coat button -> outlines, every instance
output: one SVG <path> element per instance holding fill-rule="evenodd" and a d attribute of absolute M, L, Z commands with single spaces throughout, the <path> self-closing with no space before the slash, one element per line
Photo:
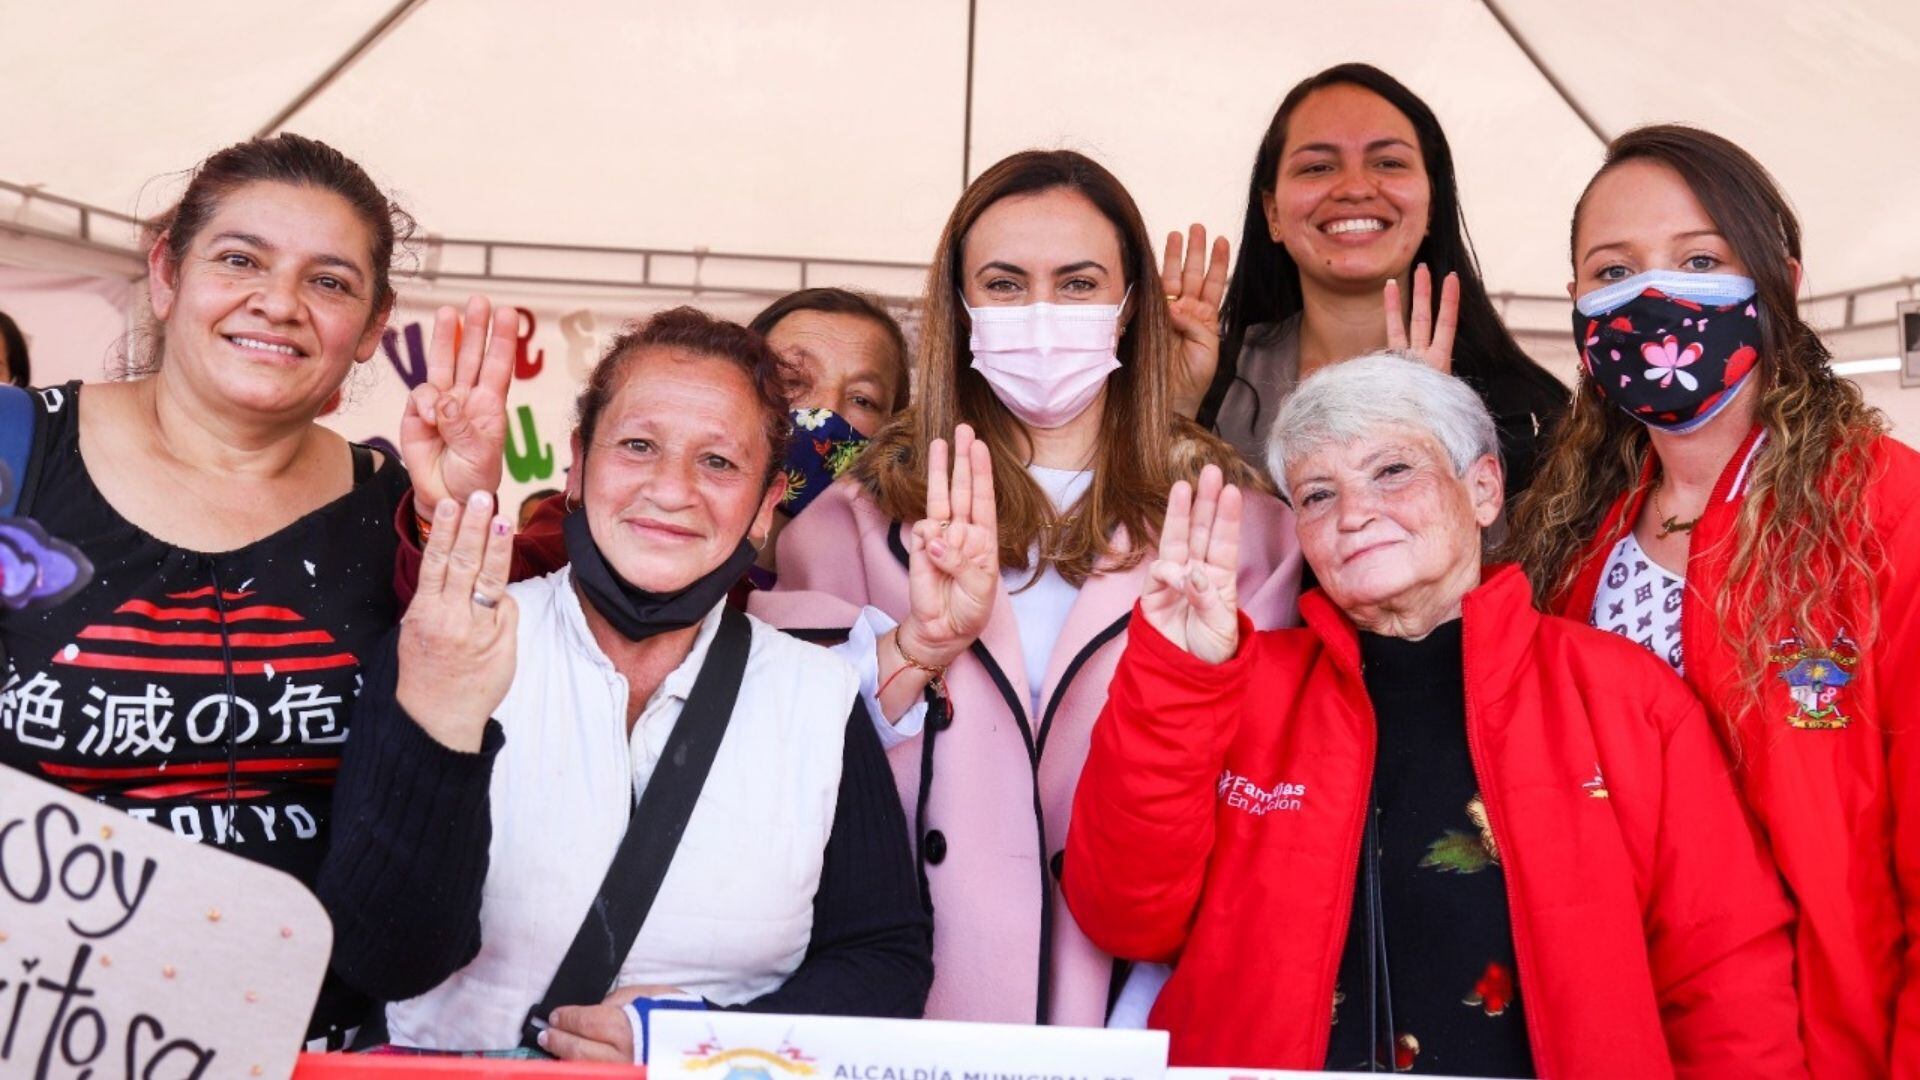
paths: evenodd
<path fill-rule="evenodd" d="M 947 842 L 943 833 L 938 829 L 928 831 L 923 842 L 923 858 L 929 865 L 938 865 L 943 862 L 947 852 Z"/>
<path fill-rule="evenodd" d="M 1054 852 L 1050 860 L 1050 869 L 1054 879 L 1057 883 L 1062 880 L 1064 869 L 1064 850 Z"/>

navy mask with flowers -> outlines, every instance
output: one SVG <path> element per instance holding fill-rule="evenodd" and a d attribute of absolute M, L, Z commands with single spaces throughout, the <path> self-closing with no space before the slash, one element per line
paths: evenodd
<path fill-rule="evenodd" d="M 1755 283 L 1744 276 L 1653 270 L 1613 283 L 1579 297 L 1572 322 L 1585 370 L 1600 396 L 1644 424 L 1679 434 L 1700 428 L 1734 400 L 1755 368 L 1760 331 Z"/>
<path fill-rule="evenodd" d="M 868 442 L 868 438 L 852 427 L 848 421 L 829 408 L 793 410 L 794 431 L 788 447 L 785 464 L 786 492 L 776 509 L 788 517 L 796 515 L 846 471 Z"/>

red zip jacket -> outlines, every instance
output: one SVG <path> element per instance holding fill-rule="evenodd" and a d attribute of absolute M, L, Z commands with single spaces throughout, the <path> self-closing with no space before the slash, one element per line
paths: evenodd
<path fill-rule="evenodd" d="M 1533 610 L 1525 577 L 1512 565 L 1498 569 L 1462 602 L 1467 739 L 1505 874 L 1521 995 L 1536 1069 L 1542 1077 L 1805 1076 L 1793 994 L 1789 904 L 1741 809 L 1724 756 L 1697 701 L 1662 663 L 1629 641 Z M 1171 645 L 1137 611 L 1077 793 L 1064 868 L 1065 896 L 1082 929 L 1103 949 L 1131 959 L 1178 962 L 1151 1015 L 1152 1026 L 1170 1031 L 1172 1064 L 1320 1069 L 1327 1051 L 1334 986 L 1347 930 L 1375 749 L 1374 720 L 1361 677 L 1357 632 L 1320 590 L 1301 598 L 1306 628 L 1255 633 L 1243 615 L 1237 656 L 1212 666 Z"/>
<path fill-rule="evenodd" d="M 1881 622 L 1877 639 L 1867 643 L 1862 628 L 1826 627 L 1850 635 L 1797 643 L 1785 623 L 1773 633 L 1763 709 L 1738 721 L 1738 780 L 1799 909 L 1795 949 L 1803 1030 L 1814 1075 L 1833 1078 L 1920 1077 L 1920 734 L 1920 693 L 1915 666 L 1920 659 L 1920 454 L 1889 437 L 1874 446 L 1875 466 L 1867 496 L 1868 517 L 1889 558 L 1878 583 Z M 1692 535 L 1681 626 L 1686 679 L 1721 724 L 1725 703 L 1753 690 L 1740 683 L 1736 657 L 1723 636 L 1713 602 L 1725 589 L 1746 478 L 1765 442 L 1758 427 L 1728 465 Z M 1583 571 L 1555 610 L 1586 622 L 1608 556 L 1638 515 L 1651 475 L 1651 463 L 1639 486 L 1610 511 L 1587 554 Z M 1806 686 L 1823 667 L 1848 677 L 1844 686 Z M 1797 699 L 1788 675 L 1802 682 Z"/>

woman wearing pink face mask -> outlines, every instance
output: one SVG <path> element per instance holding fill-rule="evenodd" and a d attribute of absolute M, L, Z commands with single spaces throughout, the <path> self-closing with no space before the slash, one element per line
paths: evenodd
<path fill-rule="evenodd" d="M 882 732 L 910 822 L 925 893 L 935 915 L 935 979 L 925 1015 L 944 1019 L 1101 1025 L 1106 1017 L 1115 964 L 1082 935 L 1057 893 L 1072 795 L 1160 526 L 1168 487 L 1209 464 L 1246 476 L 1232 448 L 1175 414 L 1172 399 L 1181 340 L 1163 298 L 1151 243 L 1134 202 L 1111 173 L 1078 153 L 1027 151 L 999 162 L 968 187 L 949 219 L 932 262 L 912 405 L 876 437 L 859 464 L 781 535 L 779 585 L 750 599 L 752 612 L 786 629 L 842 636 L 867 605 L 900 623 L 879 636 L 865 674 L 884 714 Z M 1238 585 L 1257 626 L 1292 625 L 1300 566 L 1289 513 L 1275 498 L 1248 496 Z"/>

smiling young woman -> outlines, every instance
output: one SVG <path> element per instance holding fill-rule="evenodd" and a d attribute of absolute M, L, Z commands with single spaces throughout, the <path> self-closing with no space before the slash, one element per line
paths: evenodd
<path fill-rule="evenodd" d="M 1263 466 L 1267 431 L 1293 386 L 1320 367 L 1401 343 L 1396 332 L 1407 326 L 1411 344 L 1429 363 L 1462 377 L 1483 396 L 1500 432 L 1509 497 L 1525 489 L 1533 474 L 1537 448 L 1565 408 L 1567 389 L 1523 352 L 1501 324 L 1482 283 L 1467 235 L 1449 144 L 1432 109 L 1397 80 L 1366 64 L 1334 66 L 1295 85 L 1283 99 L 1259 145 L 1249 185 L 1240 253 L 1223 305 L 1220 358 L 1198 416 L 1257 466 Z M 1433 282 L 1441 283 L 1440 311 L 1432 312 Z"/>
<path fill-rule="evenodd" d="M 1595 624 L 1648 648 L 1682 676 L 1706 705 L 1733 757 L 1736 777 L 1800 911 L 1795 928 L 1801 1023 L 1816 1077 L 1907 1076 L 1920 1057 L 1920 716 L 1910 670 L 1920 647 L 1920 455 L 1895 439 L 1852 382 L 1833 374 L 1828 350 L 1797 308 L 1802 253 L 1799 221 L 1765 167 L 1731 141 L 1694 128 L 1661 125 L 1620 135 L 1573 210 L 1574 328 L 1583 358 L 1581 389 L 1530 493 L 1515 510 L 1512 553 L 1526 567 L 1541 607 Z"/>
<path fill-rule="evenodd" d="M 952 212 L 931 261 L 911 405 L 882 430 L 851 471 L 782 534 L 777 587 L 752 595 L 753 612 L 794 631 L 840 632 L 878 615 L 888 622 L 859 663 L 872 680 L 937 928 L 930 1018 L 1095 1025 L 1105 1022 L 1116 963 L 1079 932 L 1057 892 L 1071 797 L 1172 485 L 1210 465 L 1248 476 L 1230 448 L 1174 412 L 1175 381 L 1190 344 L 1135 203 L 1116 177 L 1087 157 L 1067 151 L 1026 151 L 997 162 L 967 187 Z M 1299 566 L 1288 513 L 1270 494 L 1248 495 L 1240 583 L 1250 619 L 1265 627 L 1293 621 Z"/>

